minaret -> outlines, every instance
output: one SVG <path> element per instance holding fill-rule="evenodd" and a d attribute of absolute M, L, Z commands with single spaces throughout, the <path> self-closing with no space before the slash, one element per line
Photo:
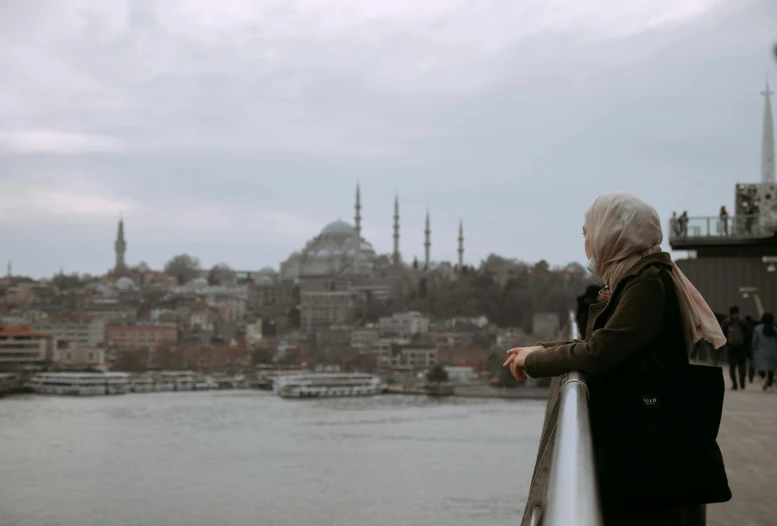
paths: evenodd
<path fill-rule="evenodd" d="M 395 194 L 394 213 L 393 238 L 394 242 L 394 247 L 392 259 L 393 264 L 396 268 L 400 265 L 400 261 L 399 240 L 400 236 L 399 231 L 399 209 L 398 196 Z"/>
<path fill-rule="evenodd" d="M 360 192 L 360 186 L 357 182 L 356 194 L 355 211 L 355 252 L 354 271 L 357 275 L 360 270 L 360 259 L 361 235 L 361 215 Z"/>
<path fill-rule="evenodd" d="M 430 266 L 430 249 L 431 245 L 430 236 L 430 221 L 429 212 L 427 208 L 426 220 L 425 237 L 425 244 L 424 242 L 425 250 L 425 265 L 424 270 L 428 270 Z"/>
<path fill-rule="evenodd" d="M 458 243 L 458 268 L 461 273 L 463 266 L 463 260 L 464 248 L 463 241 L 464 243 L 463 230 L 463 222 L 460 218 L 459 230 Z"/>
<path fill-rule="evenodd" d="M 773 119 L 770 99 L 770 95 L 774 93 L 770 88 L 767 80 L 765 90 L 760 94 L 765 97 L 763 130 L 762 159 L 762 172 L 761 183 L 775 183 L 775 143 Z"/>
<path fill-rule="evenodd" d="M 9 261 L 7 265 L 7 277 L 9 280 L 12 276 L 12 264 L 10 260 Z"/>
<path fill-rule="evenodd" d="M 118 226 L 118 231 L 117 238 L 115 242 L 115 255 L 116 259 L 115 270 L 117 273 L 125 268 L 125 262 L 126 242 L 124 236 L 124 229 L 123 218 L 120 218 Z"/>

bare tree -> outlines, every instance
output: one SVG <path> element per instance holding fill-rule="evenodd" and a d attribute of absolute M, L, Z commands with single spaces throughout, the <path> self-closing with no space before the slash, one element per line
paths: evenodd
<path fill-rule="evenodd" d="M 213 266 L 209 272 L 208 277 L 208 281 L 210 285 L 224 285 L 231 284 L 235 281 L 236 277 L 235 273 L 231 267 L 225 263 L 220 263 Z"/>
<path fill-rule="evenodd" d="M 181 254 L 172 258 L 164 267 L 165 273 L 176 278 L 179 284 L 182 285 L 188 281 L 197 277 L 200 271 L 200 262 L 198 258 L 195 258 L 186 254 Z"/>

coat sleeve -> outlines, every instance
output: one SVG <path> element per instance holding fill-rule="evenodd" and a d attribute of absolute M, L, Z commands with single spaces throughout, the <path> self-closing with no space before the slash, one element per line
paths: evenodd
<path fill-rule="evenodd" d="M 560 341 L 542 342 L 537 343 L 534 345 L 541 346 L 547 348 L 570 344 L 575 343 L 582 341 L 583 340 L 558 340 Z"/>
<path fill-rule="evenodd" d="M 628 284 L 622 294 L 619 304 L 605 326 L 593 332 L 589 340 L 562 344 L 533 352 L 526 357 L 525 366 L 527 374 L 532 378 L 553 377 L 575 370 L 595 375 L 607 372 L 625 361 L 649 342 L 661 334 L 664 325 L 665 295 L 662 280 L 656 272 L 641 276 Z"/>
<path fill-rule="evenodd" d="M 757 349 L 759 342 L 759 337 L 760 339 L 759 333 L 756 329 L 755 331 L 754 329 L 751 342 L 751 350 L 754 351 Z"/>

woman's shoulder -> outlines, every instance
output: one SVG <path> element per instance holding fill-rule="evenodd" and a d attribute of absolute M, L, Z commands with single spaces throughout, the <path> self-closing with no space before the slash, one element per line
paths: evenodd
<path fill-rule="evenodd" d="M 663 269 L 661 265 L 655 264 L 653 265 L 647 265 L 640 269 L 627 279 L 623 286 L 624 291 L 629 288 L 646 287 L 644 286 L 656 287 L 664 288 L 664 281 L 661 273 Z"/>

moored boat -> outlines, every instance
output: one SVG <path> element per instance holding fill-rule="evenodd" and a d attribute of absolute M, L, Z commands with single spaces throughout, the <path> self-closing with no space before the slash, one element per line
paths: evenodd
<path fill-rule="evenodd" d="M 280 396 L 286 398 L 329 397 L 365 396 L 380 394 L 386 392 L 387 386 L 379 376 L 359 373 L 340 373 L 334 374 L 315 373 L 311 374 L 280 376 L 276 378 L 273 387 L 274 392 Z"/>
<path fill-rule="evenodd" d="M 78 395 L 82 396 L 114 394 L 123 394 L 129 392 L 129 377 L 127 373 L 108 372 L 68 373 L 38 373 L 32 376 L 25 385 L 37 394 L 62 395 Z"/>

